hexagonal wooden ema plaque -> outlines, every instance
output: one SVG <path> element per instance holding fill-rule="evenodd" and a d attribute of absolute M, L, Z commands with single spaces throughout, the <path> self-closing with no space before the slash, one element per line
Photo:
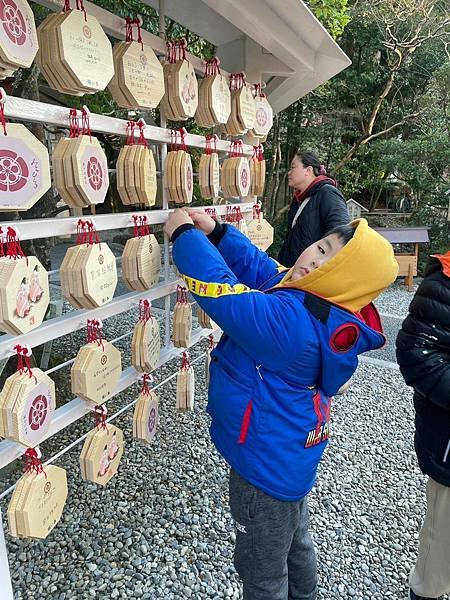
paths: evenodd
<path fill-rule="evenodd" d="M 77 10 L 66 13 L 64 20 L 57 25 L 57 35 L 62 62 L 70 75 L 81 87 L 97 90 L 104 90 L 114 74 L 114 68 L 111 44 L 97 19 L 87 13 L 86 18 L 83 12 Z"/>
<path fill-rule="evenodd" d="M 76 148 L 73 152 L 72 157 L 72 165 L 73 169 L 74 183 L 87 205 L 103 203 L 109 186 L 109 178 L 107 161 L 106 156 L 97 138 L 85 135 L 78 137 L 76 144 Z"/>
<path fill-rule="evenodd" d="M 11 438 L 29 447 L 34 447 L 39 444 L 47 432 L 49 427 L 52 415 L 56 407 L 55 388 L 54 382 L 43 372 L 39 369 L 35 368 L 29 384 L 25 389 L 23 385 L 19 393 L 12 413 L 13 435 Z"/>
<path fill-rule="evenodd" d="M 2 328 L 15 335 L 25 333 L 39 326 L 43 321 L 49 302 L 49 294 L 48 273 L 35 256 L 12 259 L 3 259 L 0 263 L 0 320 Z"/>
<path fill-rule="evenodd" d="M 34 18 L 33 13 L 28 3 L 24 0 L 0 0 L 0 59 L 6 66 L 10 66 L 17 68 L 25 68 L 30 67 L 35 57 L 38 50 L 38 43 Z"/>
<path fill-rule="evenodd" d="M 66 470 L 53 465 L 44 466 L 44 472 L 38 473 L 26 473 L 19 479 L 8 508 L 8 520 L 10 533 L 15 537 L 28 537 L 40 539 L 45 539 L 60 520 L 68 494 Z"/>
<path fill-rule="evenodd" d="M 100 306 L 110 301 L 113 297 L 118 280 L 115 256 L 107 244 L 102 243 L 91 246 L 87 249 L 84 262 L 81 271 L 84 293 L 91 301 L 95 306 Z"/>
<path fill-rule="evenodd" d="M 23 211 L 32 207 L 49 188 L 51 184 L 49 158 L 48 152 L 44 145 L 22 124 L 8 124 L 6 137 L 1 130 L 0 137 L 0 211 Z"/>
<path fill-rule="evenodd" d="M 165 92 L 163 67 L 150 46 L 144 45 L 142 50 L 140 42 L 131 42 L 126 49 L 121 57 L 122 67 L 119 76 L 119 80 L 122 85 L 122 92 L 133 101 L 132 105 L 136 107 L 147 108 L 155 108 L 161 100 Z"/>
<path fill-rule="evenodd" d="M 113 393 L 119 380 L 121 372 L 121 352 L 109 342 L 102 340 L 102 343 L 92 342 L 82 347 L 79 351 L 71 369 L 71 376 L 72 392 L 84 399 L 99 405 L 106 401 Z"/>

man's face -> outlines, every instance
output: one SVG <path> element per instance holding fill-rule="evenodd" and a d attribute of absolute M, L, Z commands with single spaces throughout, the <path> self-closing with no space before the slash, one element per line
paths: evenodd
<path fill-rule="evenodd" d="M 344 245 L 337 234 L 332 234 L 314 243 L 304 250 L 295 263 L 291 276 L 291 280 L 300 279 L 327 262 L 337 254 L 342 249 Z"/>
<path fill-rule="evenodd" d="M 288 173 L 288 182 L 289 186 L 301 191 L 305 190 L 308 186 L 315 178 L 314 172 L 312 167 L 305 167 L 299 158 L 294 157 L 291 163 L 291 167 Z"/>

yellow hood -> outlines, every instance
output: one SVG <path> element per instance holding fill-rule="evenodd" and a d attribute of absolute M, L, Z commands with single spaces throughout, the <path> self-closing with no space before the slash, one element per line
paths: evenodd
<path fill-rule="evenodd" d="M 291 281 L 292 268 L 276 287 L 293 287 L 311 292 L 356 313 L 371 302 L 397 278 L 398 266 L 391 244 L 377 232 L 370 227 L 365 219 L 357 219 L 350 224 L 357 230 L 353 237 L 331 260 L 302 278 Z"/>

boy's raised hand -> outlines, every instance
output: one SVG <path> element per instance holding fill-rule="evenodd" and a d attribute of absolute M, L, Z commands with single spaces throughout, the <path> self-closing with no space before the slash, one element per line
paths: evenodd
<path fill-rule="evenodd" d="M 208 214 L 201 210 L 188 209 L 189 218 L 190 217 L 194 223 L 195 227 L 207 235 L 209 235 L 214 229 L 216 225 L 216 221 L 210 216 Z"/>
<path fill-rule="evenodd" d="M 170 238 L 174 231 L 180 226 L 186 224 L 193 224 L 193 221 L 185 209 L 179 208 L 170 213 L 166 222 L 164 226 L 164 231 Z"/>

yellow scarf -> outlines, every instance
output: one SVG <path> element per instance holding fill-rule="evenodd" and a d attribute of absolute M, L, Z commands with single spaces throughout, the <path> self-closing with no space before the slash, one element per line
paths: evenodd
<path fill-rule="evenodd" d="M 356 313 L 370 303 L 396 279 L 398 271 L 398 266 L 391 244 L 377 232 L 370 227 L 365 219 L 359 219 L 350 223 L 356 230 L 352 239 L 329 261 L 302 278 L 291 280 L 292 269 L 290 269 L 283 279 L 276 287 L 293 287 L 311 292 Z"/>

